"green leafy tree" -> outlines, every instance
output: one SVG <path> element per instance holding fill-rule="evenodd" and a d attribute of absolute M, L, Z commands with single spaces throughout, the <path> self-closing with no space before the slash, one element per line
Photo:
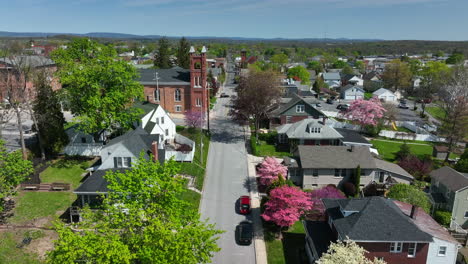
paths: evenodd
<path fill-rule="evenodd" d="M 455 168 L 458 171 L 464 173 L 468 173 L 468 148 L 466 148 L 464 152 L 460 157 L 459 161 L 456 163 Z"/>
<path fill-rule="evenodd" d="M 286 186 L 292 187 L 295 186 L 293 182 L 290 180 L 285 179 L 281 174 L 279 174 L 277 179 L 275 180 L 269 185 L 268 186 L 266 191 L 268 195 L 270 194 L 271 190 L 272 190 L 279 187 Z"/>
<path fill-rule="evenodd" d="M 288 55 L 287 55 L 283 53 L 278 53 L 274 55 L 270 58 L 270 60 L 275 66 L 276 64 L 276 69 L 280 68 L 281 69 L 287 62 L 288 64 Z"/>
<path fill-rule="evenodd" d="M 405 142 L 400 146 L 400 150 L 396 153 L 396 159 L 398 160 L 402 160 L 407 157 L 411 154 L 411 151 L 409 145 Z"/>
<path fill-rule="evenodd" d="M 57 74 L 64 89 L 71 112 L 75 115 L 80 123 L 80 127 L 84 132 L 94 133 L 96 140 L 99 136 L 98 132 L 104 129 L 126 128 L 130 127 L 133 121 L 139 118 L 141 111 L 130 108 L 134 99 L 143 97 L 143 87 L 137 80 L 138 75 L 135 68 L 126 62 L 118 59 L 116 52 L 112 47 L 103 45 L 85 38 L 74 39 L 66 49 L 58 49 L 51 55 L 58 67 Z"/>
<path fill-rule="evenodd" d="M 357 61 L 355 62 L 355 66 L 359 71 L 361 73 L 365 73 L 365 65 L 363 61 Z"/>
<path fill-rule="evenodd" d="M 70 232 L 70 228 L 61 223 L 55 225 L 60 238 L 55 242 L 55 249 L 48 254 L 50 263 L 74 263 L 78 262 L 97 263 L 210 263 L 213 253 L 220 250 L 216 243 L 217 237 L 221 232 L 205 222 L 199 220 L 199 213 L 179 197 L 186 191 L 184 179 L 177 176 L 180 168 L 176 162 L 171 160 L 162 165 L 157 162 L 144 159 L 142 154 L 139 160 L 133 165 L 132 169 L 125 172 L 110 172 L 104 176 L 109 183 L 109 192 L 103 203 L 103 210 L 96 212 L 85 210 L 84 220 L 78 224 L 77 228 L 85 231 L 81 232 Z M 81 254 L 75 254 L 78 249 Z"/>
<path fill-rule="evenodd" d="M 45 151 L 51 154 L 60 152 L 64 146 L 68 143 L 68 137 L 64 130 L 65 119 L 61 110 L 61 106 L 56 92 L 53 91 L 48 80 L 49 76 L 46 71 L 38 71 L 34 79 L 34 85 L 36 89 L 36 98 L 33 105 L 34 115 L 37 121 L 38 128 L 40 132 L 40 138 L 39 142 L 44 147 Z"/>
<path fill-rule="evenodd" d="M 290 68 L 287 73 L 288 78 L 297 78 L 301 80 L 301 84 L 310 84 L 310 74 L 307 70 L 307 69 L 301 66 L 295 66 L 297 67 Z"/>
<path fill-rule="evenodd" d="M 422 64 L 420 60 L 416 59 L 412 59 L 407 62 L 411 72 L 414 75 L 419 75 L 422 68 Z"/>
<path fill-rule="evenodd" d="M 17 151 L 9 152 L 5 146 L 5 142 L 2 140 L 0 140 L 0 212 L 4 211 L 3 210 L 3 202 L 6 197 L 13 195 L 18 184 L 25 180 L 33 171 L 32 161 L 27 160 L 23 159 L 21 151 Z"/>
<path fill-rule="evenodd" d="M 386 87 L 391 88 L 395 91 L 401 89 L 405 89 L 408 93 L 412 92 L 411 87 L 412 89 L 411 81 L 412 75 L 407 63 L 405 63 L 399 60 L 392 60 L 387 66 L 386 64 L 385 70 L 382 76 L 382 78 Z"/>
<path fill-rule="evenodd" d="M 190 53 L 189 55 L 190 45 L 188 41 L 187 41 L 185 37 L 182 37 L 179 43 L 179 45 L 177 51 L 177 65 L 185 69 L 189 69 L 190 67 Z"/>
<path fill-rule="evenodd" d="M 451 64 L 455 65 L 460 64 L 464 61 L 464 57 L 463 53 L 458 51 L 454 51 L 449 57 L 446 61 L 447 64 Z"/>
<path fill-rule="evenodd" d="M 313 90 L 318 94 L 322 93 L 321 92 L 321 88 L 328 88 L 328 85 L 324 82 L 322 78 L 317 78 L 314 83 L 313 86 Z"/>
<path fill-rule="evenodd" d="M 452 71 L 448 66 L 448 65 L 442 62 L 432 62 L 432 61 L 421 67 L 420 74 L 422 81 L 420 87 L 417 89 L 416 94 L 422 101 L 421 106 L 422 110 L 422 114 L 424 115 L 426 103 L 431 102 L 435 94 L 439 92 L 440 88 L 444 86 L 451 77 Z"/>
<path fill-rule="evenodd" d="M 352 68 L 352 67 L 347 64 L 343 67 L 342 72 L 344 74 L 354 74 L 354 72 Z"/>
<path fill-rule="evenodd" d="M 171 68 L 170 55 L 170 45 L 169 40 L 165 37 L 163 37 L 159 39 L 158 43 L 159 47 L 157 55 L 155 60 L 154 65 L 157 68 L 166 69 Z"/>
<path fill-rule="evenodd" d="M 422 191 L 414 186 L 401 183 L 399 183 L 392 186 L 387 194 L 387 197 L 403 202 L 411 204 L 420 207 L 427 213 L 429 213 L 431 205 L 429 200 L 426 194 Z"/>
<path fill-rule="evenodd" d="M 321 63 L 318 61 L 310 61 L 307 66 L 307 68 L 312 70 L 316 71 L 316 73 L 322 72 L 323 71 L 323 67 Z"/>
<path fill-rule="evenodd" d="M 336 69 L 342 69 L 348 64 L 344 61 L 340 60 L 336 60 L 335 62 L 334 60 L 332 67 Z"/>

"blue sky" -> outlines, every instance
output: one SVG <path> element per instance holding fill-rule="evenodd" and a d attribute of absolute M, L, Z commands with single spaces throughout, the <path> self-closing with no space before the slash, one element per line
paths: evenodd
<path fill-rule="evenodd" d="M 453 40 L 468 40 L 468 0 L 462 0 L 13 0 L 0 0 L 1 16 L 0 31 L 33 32 L 67 32 L 71 33 L 108 32 L 178 36 L 262 37 L 269 38 L 277 37 L 292 38 L 321 38 L 325 36 L 332 38 L 367 38 L 390 39 Z"/>

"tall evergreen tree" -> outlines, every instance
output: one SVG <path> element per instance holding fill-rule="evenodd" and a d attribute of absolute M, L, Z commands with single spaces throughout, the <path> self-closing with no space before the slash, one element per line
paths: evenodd
<path fill-rule="evenodd" d="M 177 52 L 177 65 L 185 69 L 189 69 L 190 67 L 190 54 L 189 56 L 190 45 L 188 41 L 187 41 L 185 37 L 182 37 L 179 43 L 179 46 Z"/>
<path fill-rule="evenodd" d="M 166 37 L 162 37 L 158 42 L 159 47 L 155 62 L 154 63 L 155 67 L 163 69 L 166 69 L 171 68 L 170 55 L 170 45 L 168 40 Z"/>
<path fill-rule="evenodd" d="M 53 91 L 49 81 L 46 71 L 39 71 L 34 78 L 34 83 L 37 90 L 36 99 L 33 106 L 34 114 L 36 118 L 39 131 L 40 131 L 40 142 L 47 153 L 57 153 L 67 144 L 68 138 L 64 130 L 65 119 L 61 111 L 61 107 L 56 92 Z"/>

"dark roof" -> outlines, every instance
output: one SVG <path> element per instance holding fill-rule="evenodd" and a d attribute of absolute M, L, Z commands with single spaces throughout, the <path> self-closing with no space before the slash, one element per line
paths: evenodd
<path fill-rule="evenodd" d="M 375 162 L 367 146 L 322 146 L 300 145 L 298 147 L 299 160 L 302 168 L 322 169 L 332 169 L 336 168 L 345 169 L 349 169 L 356 168 L 358 165 L 362 168 L 375 168 Z"/>
<path fill-rule="evenodd" d="M 378 79 L 382 78 L 379 76 L 381 75 L 374 71 L 366 74 L 364 74 L 363 79 L 366 80 L 370 80 L 375 77 L 380 78 Z"/>
<path fill-rule="evenodd" d="M 335 128 L 336 132 L 337 131 L 343 136 L 342 141 L 342 142 L 346 142 L 363 144 L 372 145 L 372 144 L 357 132 L 352 130 L 340 128 Z"/>
<path fill-rule="evenodd" d="M 115 172 L 117 171 L 122 173 L 129 169 L 125 169 L 119 168 L 121 169 L 116 169 L 98 170 L 94 172 L 89 176 L 85 179 L 85 180 L 78 188 L 74 190 L 74 193 L 107 193 L 108 191 L 108 183 L 104 176 L 108 171 Z"/>
<path fill-rule="evenodd" d="M 348 81 L 354 77 L 359 77 L 358 75 L 354 74 L 344 74 L 342 77 L 342 79 Z"/>
<path fill-rule="evenodd" d="M 288 103 L 280 105 L 278 108 L 270 112 L 272 115 L 276 116 L 280 115 L 301 101 L 315 109 L 320 113 L 324 115 L 325 115 L 312 104 L 316 103 L 320 103 L 322 102 L 314 98 L 307 98 L 303 98 L 294 93 L 291 94 L 291 99 Z"/>
<path fill-rule="evenodd" d="M 156 85 L 155 74 L 157 71 L 158 75 L 158 83 L 162 85 L 190 85 L 190 69 L 185 69 L 178 67 L 174 67 L 169 69 L 140 69 L 138 70 L 140 74 L 139 82 L 144 85 Z"/>
<path fill-rule="evenodd" d="M 159 104 L 156 104 L 145 101 L 143 102 L 142 102 L 139 101 L 134 103 L 133 107 L 135 107 L 143 110 L 144 112 L 143 116 L 147 114 L 153 110 L 158 108 L 159 106 Z"/>
<path fill-rule="evenodd" d="M 430 175 L 431 178 L 441 183 L 445 186 L 450 190 L 455 192 L 465 188 L 468 187 L 468 174 L 459 172 L 447 166 L 438 169 L 431 172 Z"/>
<path fill-rule="evenodd" d="M 338 233 L 342 239 L 348 238 L 355 241 L 383 241 L 387 242 L 397 241 L 420 242 L 432 242 L 432 236 L 420 230 L 411 220 L 408 216 L 404 214 L 392 200 L 381 197 L 367 197 L 369 198 L 351 199 L 322 199 L 327 212 L 332 219 L 335 227 Z M 341 211 L 358 211 L 345 217 Z"/>

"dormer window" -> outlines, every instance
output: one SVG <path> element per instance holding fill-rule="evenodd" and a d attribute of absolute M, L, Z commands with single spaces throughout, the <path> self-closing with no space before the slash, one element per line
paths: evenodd
<path fill-rule="evenodd" d="M 296 105 L 296 112 L 299 113 L 304 113 L 305 111 L 305 106 L 303 105 Z"/>

